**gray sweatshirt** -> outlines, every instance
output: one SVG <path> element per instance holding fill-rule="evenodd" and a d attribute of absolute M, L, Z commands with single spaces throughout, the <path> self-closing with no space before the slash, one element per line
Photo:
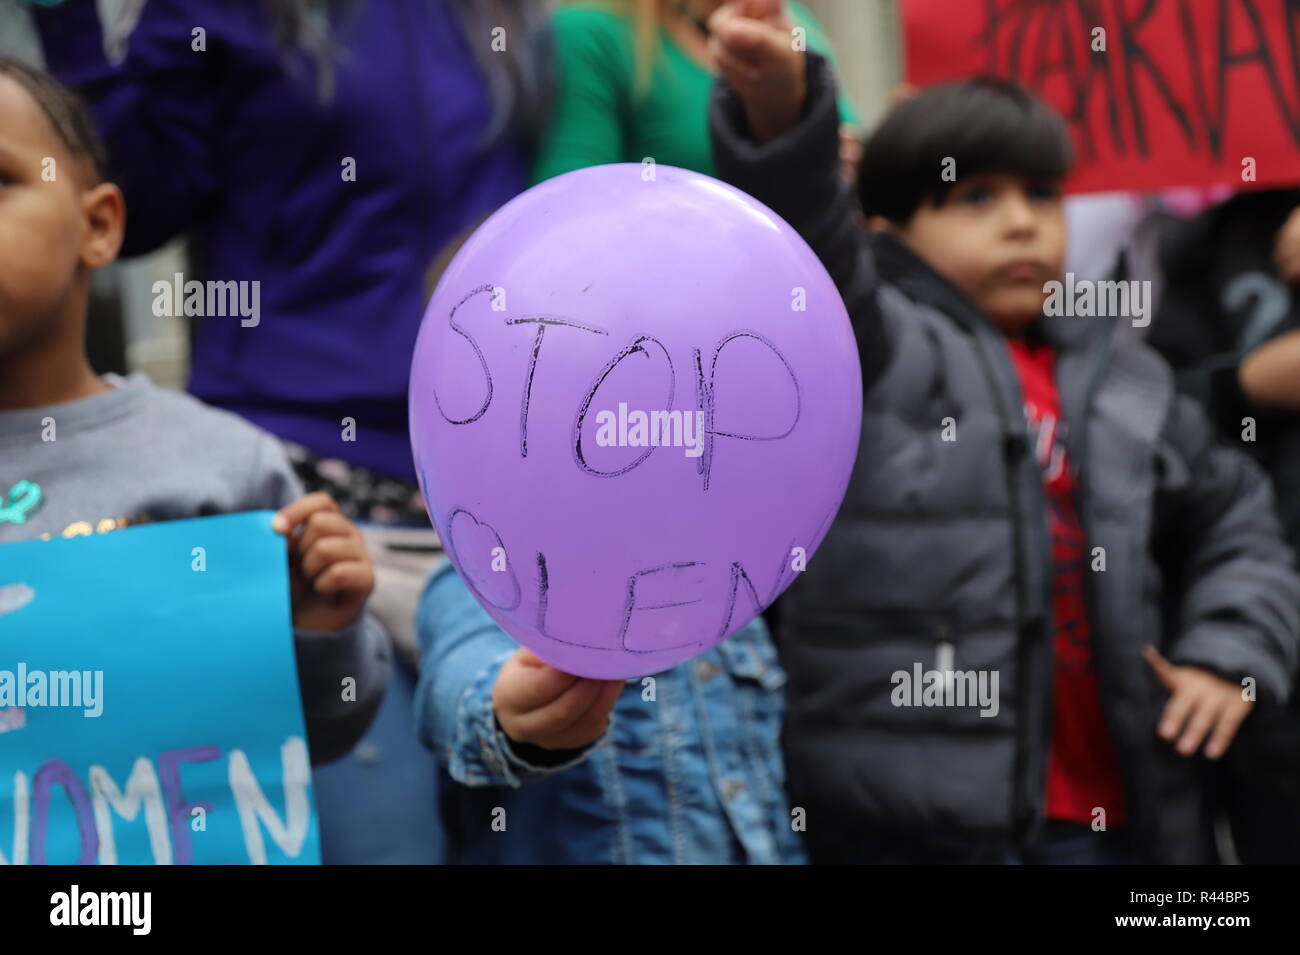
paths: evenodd
<path fill-rule="evenodd" d="M 105 532 L 128 525 L 261 509 L 278 509 L 303 493 L 278 441 L 235 415 L 208 407 L 188 395 L 158 388 L 141 374 L 106 378 L 113 389 L 85 399 L 37 408 L 0 412 L 0 544 L 27 539 Z M 295 630 L 295 652 L 312 762 L 321 763 L 344 756 L 365 732 L 382 700 L 390 674 L 389 640 L 383 628 L 367 614 L 352 626 L 332 634 Z M 356 701 L 342 699 L 342 678 L 356 679 Z"/>

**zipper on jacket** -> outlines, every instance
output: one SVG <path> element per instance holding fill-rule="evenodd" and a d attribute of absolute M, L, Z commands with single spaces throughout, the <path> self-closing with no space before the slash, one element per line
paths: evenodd
<path fill-rule="evenodd" d="M 1071 459 L 1077 476 L 1076 487 L 1076 511 L 1085 544 L 1086 553 L 1090 555 L 1093 542 L 1090 523 L 1091 503 L 1091 490 L 1086 466 L 1088 443 L 1087 420 L 1094 398 L 1112 351 L 1115 328 L 1112 324 L 1103 335 L 1098 335 L 1080 414 L 1084 417 L 1080 427 L 1070 426 L 1070 434 L 1076 436 L 1075 447 L 1071 449 Z M 1097 651 L 1101 645 L 1097 623 L 1097 594 L 1094 575 L 1090 565 L 1083 575 L 1084 603 L 1089 629 L 1089 647 L 1093 660 L 1107 732 L 1112 732 L 1113 721 L 1109 716 L 1106 698 L 1114 699 L 1115 683 L 1109 670 L 1102 666 L 1103 655 Z M 1127 797 L 1131 791 L 1132 767 L 1121 766 L 1121 771 L 1128 773 L 1122 787 Z M 1112 739 L 1114 750 L 1118 756 L 1121 750 Z"/>
<path fill-rule="evenodd" d="M 1069 448 L 1071 464 L 1078 478 L 1075 495 L 1077 513 L 1086 546 L 1090 539 L 1084 517 L 1088 491 L 1083 463 L 1086 459 L 1087 427 L 1089 412 L 1109 358 L 1114 331 L 1113 325 L 1096 337 L 1090 348 L 1090 364 L 1079 413 L 1079 423 L 1067 421 L 1070 436 L 1077 436 Z M 1046 789 L 1046 774 L 1054 729 L 1053 713 L 1055 700 L 1053 692 L 1056 662 L 1055 641 L 1054 558 L 1050 528 L 1044 539 L 1046 547 L 1044 558 L 1047 571 L 1044 580 L 1043 605 L 1048 621 L 1041 678 L 1048 689 L 1048 703 L 1043 707 L 1041 730 L 1047 749 L 1043 763 L 1043 775 L 1034 781 L 1033 791 L 1042 794 Z M 1087 572 L 1083 581 L 1085 610 L 1091 634 L 1096 633 L 1092 574 Z M 1020 837 L 1027 840 L 1038 818 L 1031 799 L 1024 807 L 1025 817 Z M 1059 347 L 1053 362 L 1053 375 L 1059 391 L 1060 381 L 1055 369 L 1059 358 Z"/>
<path fill-rule="evenodd" d="M 940 675 L 943 687 L 944 699 L 951 699 L 954 691 L 955 679 L 955 645 L 951 642 L 950 631 L 946 625 L 940 625 L 935 629 L 936 637 L 934 662 L 934 668 Z"/>
<path fill-rule="evenodd" d="M 982 342 L 976 337 L 975 351 L 988 382 L 1002 427 L 1004 471 L 1012 519 L 1012 536 L 1016 602 L 1016 630 L 1017 690 L 1021 704 L 1017 710 L 1013 767 L 1011 817 L 1013 839 L 1019 840 L 1032 824 L 1033 808 L 1024 798 L 1025 778 L 1028 771 L 1028 737 L 1030 722 L 1026 710 L 1031 696 L 1027 691 L 1029 678 L 1028 671 L 1029 643 L 1026 636 L 1029 623 L 1023 535 L 1024 528 L 1018 477 L 1024 459 L 1030 452 L 1027 428 L 1022 412 L 1017 416 L 1010 415 L 999 387 L 999 379 Z M 1013 383 L 1016 395 L 1020 394 L 1018 381 L 1013 378 Z"/>

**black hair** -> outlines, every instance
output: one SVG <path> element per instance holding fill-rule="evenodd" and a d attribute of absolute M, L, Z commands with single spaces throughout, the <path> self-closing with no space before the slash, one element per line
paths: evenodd
<path fill-rule="evenodd" d="M 10 57 L 0 56 L 0 75 L 10 78 L 23 88 L 47 117 L 55 133 L 74 157 L 85 161 L 93 173 L 96 184 L 107 176 L 107 155 L 84 103 L 78 96 L 42 71 Z"/>
<path fill-rule="evenodd" d="M 956 183 L 944 179 L 947 158 L 955 162 L 955 179 L 991 172 L 1017 175 L 1032 181 L 1059 181 L 1069 172 L 1075 158 L 1064 119 L 1034 93 L 1013 82 L 988 75 L 925 88 L 893 109 L 866 142 L 858 172 L 858 194 L 864 215 L 881 216 L 899 225 L 906 224 L 925 201 L 941 204 Z"/>

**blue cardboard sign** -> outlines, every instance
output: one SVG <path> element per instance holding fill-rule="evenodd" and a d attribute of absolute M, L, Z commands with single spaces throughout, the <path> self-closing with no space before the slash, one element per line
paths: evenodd
<path fill-rule="evenodd" d="M 285 540 L 270 529 L 271 511 L 160 523 L 77 538 L 0 544 L 0 863 L 114 863 L 173 864 L 320 863 L 319 837 L 292 636 Z"/>

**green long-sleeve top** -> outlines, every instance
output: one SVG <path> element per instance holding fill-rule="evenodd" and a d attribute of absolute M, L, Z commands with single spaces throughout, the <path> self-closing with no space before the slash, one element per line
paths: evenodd
<path fill-rule="evenodd" d="M 617 162 L 641 162 L 644 158 L 709 174 L 715 174 L 708 124 L 708 104 L 715 77 L 660 29 L 648 82 L 638 96 L 634 51 L 634 33 L 631 17 L 598 2 L 562 6 L 552 15 L 556 76 L 556 107 L 532 167 L 532 184 L 562 173 L 587 166 Z M 824 33 L 807 10 L 790 3 L 792 21 L 805 29 L 808 48 L 829 56 L 829 47 Z M 857 114 L 842 93 L 838 104 L 843 121 L 857 124 Z"/>

